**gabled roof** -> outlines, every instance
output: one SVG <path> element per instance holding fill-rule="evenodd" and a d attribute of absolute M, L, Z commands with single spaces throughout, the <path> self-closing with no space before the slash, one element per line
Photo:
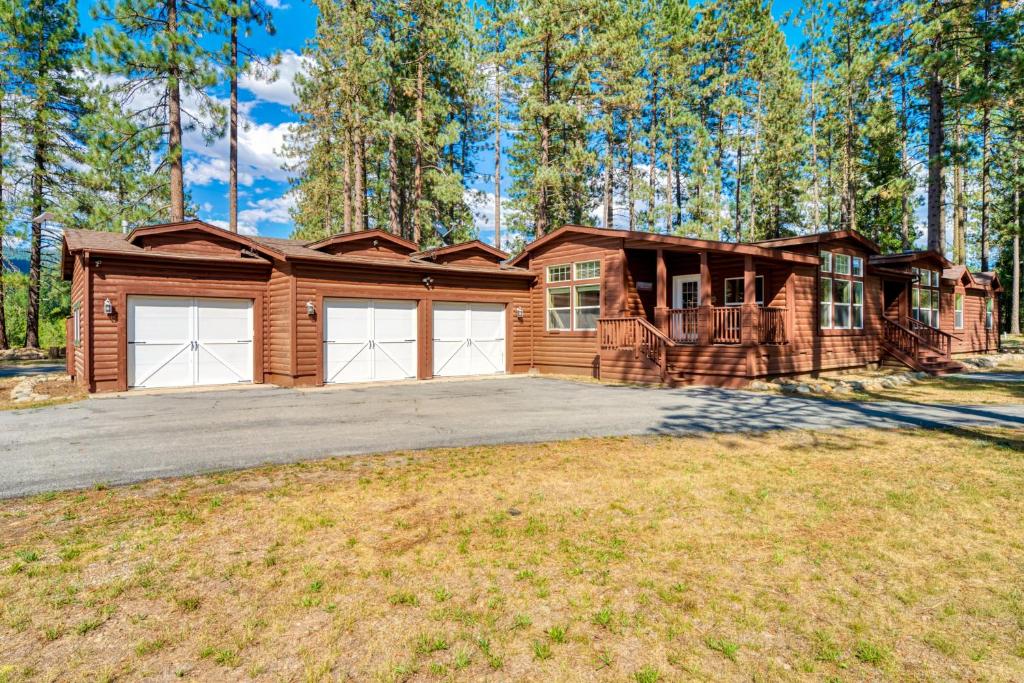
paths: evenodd
<path fill-rule="evenodd" d="M 1002 287 L 997 274 L 993 271 L 986 271 L 972 274 L 974 280 L 977 285 L 988 288 L 995 292 L 1002 291 Z"/>
<path fill-rule="evenodd" d="M 422 259 L 435 259 L 440 256 L 444 255 L 448 255 L 468 250 L 477 250 L 482 251 L 494 257 L 498 262 L 508 260 L 509 254 L 479 240 L 477 239 L 451 245 L 438 247 L 416 252 L 411 257 Z"/>
<path fill-rule="evenodd" d="M 847 229 L 799 236 L 777 238 L 757 241 L 752 243 L 774 248 L 797 246 L 847 239 L 857 242 L 870 251 L 878 254 L 882 251 L 874 241 L 854 230 Z"/>
<path fill-rule="evenodd" d="M 304 244 L 307 249 L 321 250 L 329 246 L 367 241 L 381 240 L 389 242 L 412 254 L 418 250 L 417 244 L 381 229 L 373 229 L 355 232 L 335 234 L 321 240 Z"/>
<path fill-rule="evenodd" d="M 258 242 L 243 235 L 229 231 L 197 219 L 190 219 L 185 221 L 147 226 L 135 228 L 126 236 L 125 241 L 130 244 L 134 244 L 148 236 L 177 232 L 190 231 L 199 231 L 221 239 L 235 242 L 241 247 L 246 247 L 260 253 L 276 256 L 281 256 L 280 252 L 272 252 Z"/>
<path fill-rule="evenodd" d="M 698 250 L 716 251 L 755 256 L 763 258 L 810 264 L 817 264 L 819 258 L 815 255 L 799 254 L 752 244 L 715 241 L 655 233 L 574 225 L 569 224 L 562 227 L 528 244 L 523 251 L 508 263 L 518 265 L 538 248 L 571 234 L 579 234 L 615 238 L 649 243 L 653 247 L 660 245 L 686 247 Z"/>
<path fill-rule="evenodd" d="M 891 254 L 877 255 L 870 257 L 870 262 L 875 263 L 889 265 L 903 263 L 910 263 L 919 259 L 929 257 L 935 258 L 942 264 L 944 268 L 949 268 L 954 265 L 940 252 L 933 250 L 915 250 Z"/>
<path fill-rule="evenodd" d="M 954 265 L 944 269 L 942 273 L 942 278 L 948 280 L 952 280 L 960 282 L 963 286 L 971 286 L 975 285 L 975 280 L 969 270 L 963 265 Z"/>

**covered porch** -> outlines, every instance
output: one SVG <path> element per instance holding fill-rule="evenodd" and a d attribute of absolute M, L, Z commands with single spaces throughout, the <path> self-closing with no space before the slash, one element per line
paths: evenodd
<path fill-rule="evenodd" d="M 599 327 L 602 344 L 617 345 L 640 320 L 674 345 L 708 346 L 721 345 L 746 346 L 787 344 L 793 328 L 793 263 L 787 262 L 793 255 L 753 246 L 718 243 L 671 246 L 626 243 L 622 249 L 621 298 L 607 297 Z M 615 283 L 609 283 L 606 291 L 613 291 Z"/>

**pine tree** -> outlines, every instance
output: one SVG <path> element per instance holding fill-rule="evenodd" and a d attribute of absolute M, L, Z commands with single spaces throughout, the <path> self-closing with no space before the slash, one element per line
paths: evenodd
<path fill-rule="evenodd" d="M 77 30 L 77 14 L 74 2 L 57 2 L 53 0 L 27 0 L 13 16 L 15 95 L 19 103 L 14 120 L 23 137 L 21 148 L 26 157 L 23 163 L 31 170 L 29 206 L 32 217 L 38 217 L 59 204 L 63 193 L 69 189 L 79 146 L 79 120 L 82 114 L 81 101 L 84 85 L 74 69 L 81 40 Z M 43 228 L 41 219 L 29 221 L 30 256 L 25 345 L 30 348 L 39 348 L 40 298 L 42 278 Z"/>
<path fill-rule="evenodd" d="M 215 28 L 214 17 L 208 5 L 192 0 L 99 0 L 93 11 L 94 17 L 105 21 L 88 40 L 88 49 L 94 55 L 93 66 L 99 73 L 115 78 L 124 108 L 135 115 L 140 131 L 159 129 L 166 134 L 163 164 L 170 173 L 170 205 L 169 218 L 172 222 L 184 220 L 186 204 L 183 171 L 183 132 L 187 126 L 198 126 L 209 140 L 222 134 L 223 109 L 209 93 L 216 82 L 216 54 L 203 44 L 204 35 Z M 191 111 L 184 104 L 192 97 L 199 102 L 198 110 Z"/>
<path fill-rule="evenodd" d="M 277 59 L 261 57 L 239 39 L 239 29 L 247 36 L 255 26 L 263 27 L 270 36 L 275 34 L 270 7 L 258 0 L 214 0 L 211 10 L 220 21 L 227 38 L 221 58 L 229 83 L 229 119 L 228 126 L 229 148 L 229 229 L 233 232 L 238 232 L 238 77 L 248 70 L 260 75 L 268 71 Z"/>
<path fill-rule="evenodd" d="M 515 229 L 541 236 L 565 223 L 582 223 L 593 203 L 587 184 L 595 166 L 587 138 L 593 64 L 589 31 L 595 24 L 591 2 L 569 3 L 564 0 L 524 0 L 517 11 L 517 38 L 510 49 L 518 58 L 512 68 L 512 77 L 517 96 L 519 131 L 511 153 L 512 201 L 517 211 Z"/>
<path fill-rule="evenodd" d="M 9 120 L 10 98 L 13 91 L 11 81 L 14 65 L 12 57 L 15 51 L 15 36 L 14 32 L 15 6 L 13 0 L 0 0 L 0 350 L 5 350 L 10 347 L 5 308 L 4 253 L 4 243 L 8 228 L 9 219 L 13 212 L 11 208 L 11 193 L 8 188 L 10 182 L 8 171 L 10 163 L 10 126 L 4 127 Z"/>

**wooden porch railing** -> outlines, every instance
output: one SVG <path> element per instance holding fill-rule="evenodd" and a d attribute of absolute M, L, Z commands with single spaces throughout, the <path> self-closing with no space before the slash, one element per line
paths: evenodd
<path fill-rule="evenodd" d="M 711 337 L 712 343 L 729 344 L 737 344 L 741 342 L 742 308 L 737 306 L 732 307 L 711 307 Z"/>
<path fill-rule="evenodd" d="M 883 317 L 883 341 L 907 356 L 915 362 L 918 362 L 920 350 L 921 339 L 915 332 L 889 317 Z"/>
<path fill-rule="evenodd" d="M 669 337 L 676 342 L 690 344 L 695 344 L 698 340 L 699 308 L 695 307 L 672 309 L 668 310 L 668 321 Z"/>
<path fill-rule="evenodd" d="M 953 335 L 913 318 L 905 317 L 906 327 L 920 338 L 922 342 L 933 348 L 936 351 L 941 353 L 947 358 L 951 357 Z"/>
<path fill-rule="evenodd" d="M 642 359 L 658 368 L 662 382 L 668 382 L 667 348 L 676 344 L 656 327 L 643 318 L 633 317 L 617 317 L 615 318 L 598 318 L 598 336 L 601 350 L 632 350 L 635 358 Z"/>
<path fill-rule="evenodd" d="M 758 342 L 764 344 L 779 344 L 787 342 L 786 323 L 786 307 L 765 307 L 760 309 L 760 318 L 758 328 Z"/>
<path fill-rule="evenodd" d="M 709 307 L 711 331 L 710 339 L 712 343 L 723 344 L 737 344 L 742 342 L 742 307 Z M 695 344 L 700 340 L 701 317 L 702 307 L 691 307 L 679 309 L 669 309 L 667 313 L 668 327 L 668 337 L 678 344 Z M 786 326 L 786 307 L 763 307 L 757 309 L 758 316 L 755 321 L 757 341 L 763 344 L 778 344 L 788 341 Z"/>

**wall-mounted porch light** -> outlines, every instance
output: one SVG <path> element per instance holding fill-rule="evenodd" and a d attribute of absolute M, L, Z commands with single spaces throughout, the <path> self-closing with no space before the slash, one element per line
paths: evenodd
<path fill-rule="evenodd" d="M 427 288 L 431 288 L 435 279 L 430 276 L 425 276 L 422 280 L 423 282 Z"/>
<path fill-rule="evenodd" d="M 109 298 L 106 298 L 103 303 L 103 310 L 105 315 L 110 316 L 113 314 L 114 310 L 113 304 Z"/>
<path fill-rule="evenodd" d="M 519 319 L 523 319 L 524 317 L 524 310 L 521 306 L 514 308 L 514 313 L 515 317 Z"/>
<path fill-rule="evenodd" d="M 314 303 L 311 301 L 307 301 L 305 307 L 306 305 L 306 310 L 307 316 L 312 317 L 316 315 L 316 309 Z"/>

